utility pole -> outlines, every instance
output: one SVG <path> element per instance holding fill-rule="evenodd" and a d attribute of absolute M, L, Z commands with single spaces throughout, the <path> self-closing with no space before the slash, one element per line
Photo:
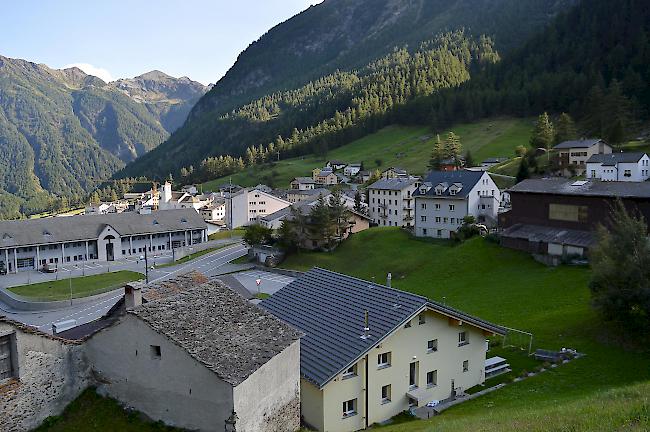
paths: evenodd
<path fill-rule="evenodd" d="M 149 274 L 148 269 L 149 271 L 148 260 L 147 247 L 145 247 L 145 278 L 147 285 L 149 282 Z"/>
<path fill-rule="evenodd" d="M 71 307 L 73 303 L 73 297 L 72 282 L 71 284 L 72 278 L 72 270 L 69 270 L 69 281 L 70 299 L 70 303 Z"/>

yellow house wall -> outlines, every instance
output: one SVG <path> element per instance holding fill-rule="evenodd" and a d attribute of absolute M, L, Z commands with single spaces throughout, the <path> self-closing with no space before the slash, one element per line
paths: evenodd
<path fill-rule="evenodd" d="M 401 328 L 368 353 L 369 362 L 368 373 L 368 425 L 388 419 L 410 408 L 406 394 L 409 390 L 409 366 L 411 362 L 418 361 L 418 387 L 427 391 L 427 398 L 418 402 L 420 407 L 432 400 L 443 400 L 450 396 L 452 378 L 456 388 L 467 389 L 484 382 L 484 366 L 486 351 L 485 337 L 482 331 L 471 326 L 465 325 L 450 324 L 447 317 L 432 311 L 425 311 L 426 323 L 419 325 L 417 316 L 411 319 L 411 328 Z M 352 431 L 365 428 L 364 359 L 357 365 L 358 377 L 343 379 L 339 376 L 325 386 L 323 393 L 324 428 L 319 430 L 335 432 Z M 342 402 L 357 398 L 357 416 L 342 418 Z M 379 353 L 391 352 L 391 366 L 383 369 L 377 369 L 377 358 Z M 381 403 L 381 387 L 387 384 L 391 384 L 391 402 Z M 437 370 L 437 385 L 427 389 L 426 378 L 427 371 Z M 463 331 L 468 331 L 469 344 L 458 346 L 458 334 Z M 427 353 L 427 341 L 438 338 L 438 351 Z M 462 372 L 463 360 L 469 360 L 469 372 Z M 303 399 L 303 407 L 307 403 Z"/>
<path fill-rule="evenodd" d="M 320 431 L 324 430 L 323 409 L 323 391 L 309 381 L 302 379 L 301 382 L 301 414 L 307 424 L 311 427 Z"/>

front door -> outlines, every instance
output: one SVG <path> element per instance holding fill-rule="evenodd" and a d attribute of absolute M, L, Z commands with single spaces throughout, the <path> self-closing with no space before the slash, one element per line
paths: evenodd
<path fill-rule="evenodd" d="M 107 261 L 114 261 L 114 244 L 112 243 L 107 243 L 106 246 L 106 251 Z"/>
<path fill-rule="evenodd" d="M 412 362 L 411 364 L 410 362 L 409 377 L 409 386 L 410 388 L 414 388 L 418 386 L 418 378 L 417 380 L 418 374 L 418 362 Z"/>

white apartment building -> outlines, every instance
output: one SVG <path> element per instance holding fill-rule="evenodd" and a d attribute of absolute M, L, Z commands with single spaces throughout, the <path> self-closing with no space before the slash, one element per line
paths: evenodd
<path fill-rule="evenodd" d="M 157 252 L 207 241 L 206 224 L 194 209 L 185 209 L 153 213 L 144 215 L 133 212 L 115 213 L 103 215 L 90 215 L 10 221 L 0 221 L 0 258 L 9 272 L 38 269 L 45 265 L 64 265 L 70 263 L 94 261 L 112 261 L 131 256 L 139 256 L 145 252 Z"/>
<path fill-rule="evenodd" d="M 473 215 L 478 222 L 491 226 L 495 225 L 501 200 L 501 192 L 488 173 L 483 171 L 458 170 L 460 171 L 432 171 L 414 193 L 415 201 L 415 234 L 419 237 L 450 238 L 462 225 L 464 216 Z"/>
<path fill-rule="evenodd" d="M 413 227 L 414 213 L 414 203 L 413 194 L 420 184 L 419 179 L 411 178 L 389 178 L 379 180 L 368 187 L 368 203 L 369 215 L 373 223 L 382 226 Z"/>
<path fill-rule="evenodd" d="M 353 177 L 357 175 L 361 170 L 362 167 L 360 163 L 354 163 L 350 164 L 344 168 L 344 175 L 349 177 Z"/>
<path fill-rule="evenodd" d="M 589 179 L 598 179 L 605 181 L 642 182 L 650 179 L 650 157 L 644 153 L 613 153 L 609 154 L 597 154 L 590 157 L 586 163 L 586 177 Z"/>
<path fill-rule="evenodd" d="M 255 222 L 260 218 L 271 214 L 290 206 L 290 202 L 258 189 L 244 189 L 232 195 L 226 195 L 226 205 L 225 224 L 231 229 L 249 225 L 251 223 Z"/>

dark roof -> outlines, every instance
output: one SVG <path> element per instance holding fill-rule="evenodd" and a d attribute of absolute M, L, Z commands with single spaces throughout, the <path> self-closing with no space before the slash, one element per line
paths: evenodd
<path fill-rule="evenodd" d="M 309 184 L 315 184 L 315 180 L 311 177 L 295 177 L 292 181 L 292 182 L 297 181 L 298 183 Z"/>
<path fill-rule="evenodd" d="M 549 178 L 545 179 L 528 179 L 521 182 L 507 190 L 512 193 L 533 193 L 578 196 L 597 196 L 613 198 L 615 197 L 626 198 L 650 198 L 650 182 L 620 182 L 593 180 L 585 181 L 568 181 L 562 178 Z"/>
<path fill-rule="evenodd" d="M 417 179 L 401 178 L 392 178 L 388 179 L 381 179 L 367 187 L 370 189 L 391 190 L 402 190 L 412 185 L 418 181 Z"/>
<path fill-rule="evenodd" d="M 581 148 L 589 148 L 596 144 L 600 143 L 603 139 L 585 139 L 583 140 L 579 140 L 565 141 L 555 146 L 554 145 L 554 149 L 560 149 Z"/>
<path fill-rule="evenodd" d="M 126 312 L 143 320 L 155 331 L 165 336 L 202 364 L 217 374 L 220 378 L 234 386 L 238 385 L 272 358 L 300 338 L 301 334 L 272 315 L 252 304 L 219 281 L 210 281 L 153 302 L 146 303 Z"/>
<path fill-rule="evenodd" d="M 619 152 L 621 153 L 601 154 L 596 154 L 591 156 L 587 161 L 587 163 L 601 163 L 605 166 L 615 166 L 619 163 L 637 163 L 646 154 L 641 152 L 635 152 L 629 153 Z"/>
<path fill-rule="evenodd" d="M 510 158 L 504 157 L 490 157 L 492 158 L 488 158 L 482 161 L 482 164 L 491 163 L 499 163 L 507 160 Z"/>
<path fill-rule="evenodd" d="M 478 183 L 485 172 L 483 171 L 461 170 L 455 171 L 433 171 L 429 173 L 424 181 L 426 183 L 432 187 L 425 193 L 421 193 L 420 190 L 416 190 L 414 194 L 416 196 L 451 197 L 456 198 L 464 198 L 469 194 L 474 186 Z M 450 195 L 449 188 L 455 183 L 459 183 L 463 186 L 461 190 L 454 195 Z M 440 195 L 436 195 L 435 187 L 442 183 L 447 183 L 447 189 Z"/>
<path fill-rule="evenodd" d="M 594 242 L 594 234 L 588 231 L 575 230 L 534 225 L 520 224 L 516 224 L 502 231 L 502 236 L 508 238 L 524 239 L 530 242 L 556 243 L 558 244 L 583 247 L 590 247 Z"/>
<path fill-rule="evenodd" d="M 194 209 L 180 209 L 159 211 L 148 214 L 141 214 L 133 212 L 116 213 L 96 215 L 85 215 L 9 221 L 0 221 L 0 247 L 10 247 L 96 239 L 103 229 L 108 225 L 115 229 L 122 236 L 169 232 L 178 230 L 205 229 L 206 225 L 202 217 Z"/>
<path fill-rule="evenodd" d="M 428 300 L 427 298 L 319 268 L 314 268 L 263 301 L 260 306 L 306 334 L 301 340 L 301 375 L 321 387 L 350 365 L 421 310 L 428 307 L 441 313 L 494 332 L 502 334 L 504 329 L 443 305 Z M 369 312 L 369 338 L 363 340 L 365 311 Z"/>

